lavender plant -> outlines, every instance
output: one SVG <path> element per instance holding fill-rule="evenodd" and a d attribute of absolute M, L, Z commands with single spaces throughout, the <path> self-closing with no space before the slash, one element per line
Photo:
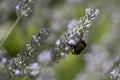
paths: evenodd
<path fill-rule="evenodd" d="M 38 48 L 37 46 L 42 44 L 41 40 L 42 40 L 46 39 L 47 35 L 48 32 L 49 34 L 49 31 L 41 29 L 43 30 L 39 33 L 33 36 L 33 40 L 28 44 L 27 44 L 25 49 L 19 54 L 14 58 L 10 59 L 8 59 L 4 57 L 4 53 L 6 53 L 6 51 L 7 50 L 3 49 L 3 46 L 5 42 L 11 33 L 14 28 L 15 28 L 17 24 L 20 20 L 21 19 L 29 16 L 32 12 L 34 5 L 35 4 L 37 0 L 20 0 L 18 4 L 15 7 L 16 13 L 18 17 L 15 22 L 12 26 L 9 31 L 4 38 L 0 44 L 0 64 L 4 66 L 6 66 L 9 71 L 12 77 L 13 76 L 17 76 L 22 75 L 26 72 L 25 69 L 29 69 L 26 67 L 31 64 L 30 63 L 32 64 L 32 62 L 36 61 L 34 60 L 36 55 L 32 55 L 34 56 L 30 55 L 37 50 L 39 50 L 36 48 Z M 34 58 L 30 61 L 29 60 L 30 58 Z M 43 37 L 41 37 L 41 34 L 45 36 Z M 32 72 L 32 70 L 28 70 L 31 72 Z M 25 56 L 26 54 L 26 58 Z M 24 68 L 25 67 L 27 68 Z"/>
<path fill-rule="evenodd" d="M 4 43 L 7 39 L 11 33 L 14 28 L 15 28 L 17 24 L 20 20 L 21 19 L 29 16 L 30 14 L 31 12 L 32 14 L 33 7 L 36 2 L 36 0 L 23 0 L 19 1 L 19 2 L 15 7 L 16 13 L 18 17 L 15 22 L 12 26 L 9 31 L 4 38 L 0 44 L 0 47 L 1 49 Z"/>
<path fill-rule="evenodd" d="M 17 56 L 13 58 L 7 59 L 6 66 L 8 70 L 12 77 L 13 76 L 21 76 L 26 75 L 33 76 L 37 77 L 40 72 L 41 67 L 42 69 L 42 65 L 44 68 L 44 66 L 40 61 L 44 63 L 46 61 L 45 59 L 49 60 L 46 64 L 46 65 L 51 63 L 52 62 L 59 62 L 59 60 L 65 58 L 65 55 L 70 53 L 71 52 L 71 48 L 69 44 L 68 46 L 68 42 L 70 44 L 76 44 L 80 38 L 84 38 L 89 31 L 89 29 L 93 23 L 93 22 L 98 15 L 99 14 L 99 10 L 97 8 L 94 12 L 94 10 L 90 8 L 87 8 L 86 11 L 86 15 L 78 20 L 74 20 L 74 22 L 71 22 L 68 27 L 68 31 L 65 33 L 64 37 L 56 41 L 56 43 L 54 47 L 52 48 L 47 52 L 44 53 L 46 53 L 43 61 L 43 59 L 41 59 L 41 57 L 43 53 L 41 53 L 40 48 L 46 41 L 49 36 L 50 32 L 48 29 L 44 29 L 44 28 L 38 33 L 34 35 L 33 36 L 32 41 L 31 39 L 30 43 L 26 44 L 26 46 L 24 50 L 18 54 L 17 55 Z M 32 0 L 22 0 L 19 5 L 16 6 L 16 7 L 18 18 L 17 23 L 21 17 L 23 17 L 28 16 L 29 12 L 31 12 L 31 10 L 29 10 L 33 7 L 29 6 L 35 2 Z M 40 52 L 40 56 L 38 56 L 39 54 Z M 47 54 L 48 57 L 46 57 Z M 47 44 L 46 45 L 47 47 Z"/>
<path fill-rule="evenodd" d="M 37 61 L 36 63 L 37 59 L 36 61 L 38 55 L 37 52 L 40 52 L 40 46 L 44 44 L 45 41 L 49 35 L 49 31 L 46 29 L 41 29 L 41 30 L 38 34 L 34 35 L 33 34 L 33 38 L 30 43 L 26 44 L 26 47 L 25 48 L 21 53 L 17 54 L 17 56 L 15 58 L 9 59 L 6 65 L 9 71 L 12 76 L 18 76 L 28 74 L 36 76 L 34 75 L 36 75 L 38 74 L 34 72 L 34 73 L 33 75 L 32 69 L 33 67 L 32 68 L 29 66 L 39 66 L 38 65 Z"/>
<path fill-rule="evenodd" d="M 70 52 L 71 48 L 67 43 L 72 44 L 76 44 L 80 38 L 84 37 L 89 31 L 89 29 L 91 26 L 93 22 L 98 15 L 99 14 L 99 10 L 97 9 L 94 11 L 93 9 L 89 8 L 86 9 L 86 14 L 85 16 L 80 18 L 79 20 L 75 20 L 70 23 L 68 27 L 68 31 L 64 36 L 64 38 L 56 41 L 56 47 L 53 48 L 51 53 L 51 57 L 53 61 L 57 62 L 61 59 L 65 57 L 65 54 Z"/>

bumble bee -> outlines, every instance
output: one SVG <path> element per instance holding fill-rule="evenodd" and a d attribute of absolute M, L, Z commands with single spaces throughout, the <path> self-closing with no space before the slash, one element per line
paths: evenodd
<path fill-rule="evenodd" d="M 72 53 L 73 54 L 78 55 L 84 50 L 87 45 L 85 41 L 80 38 L 78 42 L 76 44 L 72 44 L 66 43 L 71 47 L 72 51 L 71 49 Z"/>

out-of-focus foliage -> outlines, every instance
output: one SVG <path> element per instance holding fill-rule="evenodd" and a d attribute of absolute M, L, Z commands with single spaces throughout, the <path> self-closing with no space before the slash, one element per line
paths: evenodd
<path fill-rule="evenodd" d="M 109 74 L 114 67 L 119 65 L 119 63 L 116 64 L 116 59 L 120 54 L 120 45 L 119 40 L 120 42 L 120 35 L 119 37 L 120 31 L 120 4 L 119 6 L 120 0 L 38 0 L 37 4 L 35 4 L 35 7 L 32 14 L 28 17 L 22 19 L 7 40 L 4 45 L 4 48 L 7 49 L 8 54 L 6 54 L 6 56 L 11 57 L 15 56 L 18 53 L 24 48 L 25 44 L 29 42 L 33 34 L 38 32 L 39 30 L 40 32 L 41 27 L 49 28 L 50 29 L 52 33 L 51 32 L 49 43 L 52 44 L 48 47 L 50 48 L 54 45 L 56 40 L 60 38 L 67 30 L 67 24 L 73 19 L 78 19 L 85 14 L 84 12 L 87 7 L 94 8 L 98 8 L 100 11 L 100 15 L 93 24 L 88 35 L 87 36 L 86 41 L 87 39 L 87 48 L 82 52 L 83 54 L 78 55 L 78 56 L 70 54 L 66 55 L 66 58 L 62 60 L 53 67 L 52 67 L 55 73 L 54 79 L 59 80 L 110 80 L 109 75 Z M 11 26 L 17 18 L 15 7 L 18 4 L 19 0 L 0 0 L 0 43 L 4 37 L 9 30 Z M 10 79 L 12 80 L 21 80 L 24 78 L 15 78 L 17 77 Z M 0 73 L 2 75 L 4 75 L 4 73 Z M 0 77 L 2 80 L 1 76 Z M 28 80 L 30 79 L 25 79 Z"/>

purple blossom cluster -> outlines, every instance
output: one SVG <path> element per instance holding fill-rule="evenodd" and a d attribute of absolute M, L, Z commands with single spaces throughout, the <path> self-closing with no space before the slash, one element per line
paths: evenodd
<path fill-rule="evenodd" d="M 18 3 L 15 7 L 17 15 L 19 18 L 24 17 L 26 17 L 30 15 L 31 12 L 32 14 L 33 7 L 36 2 L 36 0 L 20 0 L 19 5 Z"/>
<path fill-rule="evenodd" d="M 53 61 L 58 62 L 59 60 L 64 58 L 66 53 L 69 53 L 71 49 L 71 48 L 68 44 L 72 45 L 75 44 L 73 45 L 77 44 L 80 38 L 84 38 L 85 35 L 86 37 L 86 35 L 89 31 L 89 29 L 91 26 L 93 22 L 98 15 L 99 14 L 99 10 L 97 8 L 94 12 L 94 10 L 90 8 L 87 8 L 86 11 L 86 15 L 83 17 L 82 17 L 78 20 L 75 19 L 71 21 L 68 25 L 68 32 L 65 34 L 63 39 L 60 39 L 56 41 L 56 46 L 52 49 L 51 56 Z"/>
<path fill-rule="evenodd" d="M 28 74 L 30 74 L 30 76 L 35 76 L 39 73 L 35 71 L 36 68 L 33 69 L 33 67 L 38 67 L 38 70 L 40 66 L 38 66 L 37 59 L 37 57 L 40 51 L 40 46 L 44 44 L 46 39 L 47 39 L 50 33 L 49 34 L 49 30 L 45 29 L 42 28 L 40 32 L 34 35 L 33 36 L 32 41 L 31 39 L 30 43 L 27 44 L 25 48 L 21 53 L 17 54 L 18 55 L 14 58 L 9 59 L 6 65 L 9 71 L 12 76 L 20 76 Z"/>
<path fill-rule="evenodd" d="M 120 68 L 115 68 L 117 69 L 114 69 L 110 72 L 110 76 L 112 80 L 119 80 L 120 78 Z"/>

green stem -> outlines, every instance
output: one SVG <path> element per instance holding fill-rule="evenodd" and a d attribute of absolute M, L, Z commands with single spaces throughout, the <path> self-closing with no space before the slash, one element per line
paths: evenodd
<path fill-rule="evenodd" d="M 0 44 L 0 48 L 2 48 L 3 45 L 11 33 L 13 29 L 14 29 L 18 22 L 19 22 L 20 18 L 17 18 L 17 19 L 10 29 L 9 31 L 4 38 Z"/>
<path fill-rule="evenodd" d="M 20 80 L 27 80 L 28 75 L 27 77 L 27 75 Z"/>

